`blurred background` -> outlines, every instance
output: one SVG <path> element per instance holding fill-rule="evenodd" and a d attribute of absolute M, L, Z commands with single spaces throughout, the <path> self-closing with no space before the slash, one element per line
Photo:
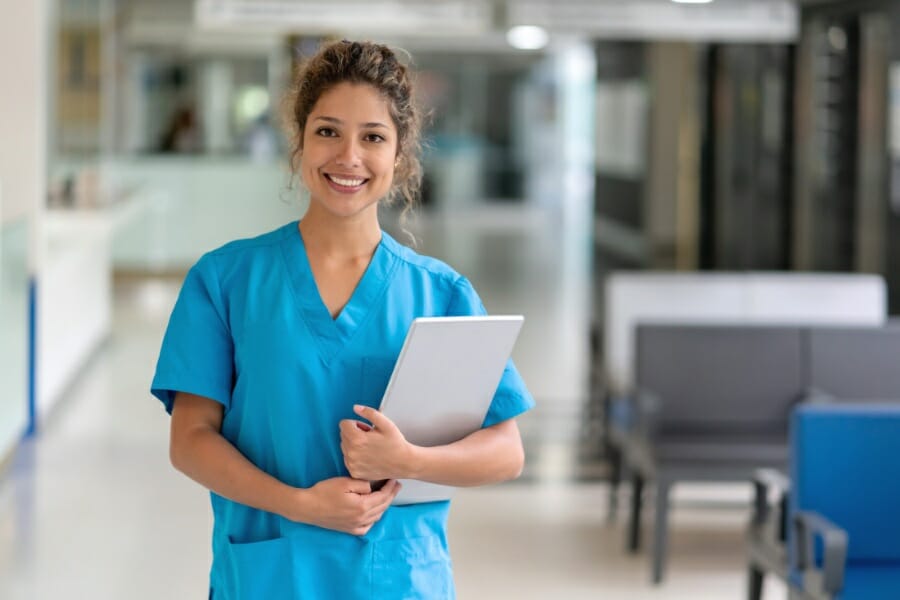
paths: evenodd
<path fill-rule="evenodd" d="M 521 480 L 492 488 L 460 491 L 451 515 L 451 539 L 459 598 L 736 598 L 747 593 L 747 531 L 753 487 L 740 481 L 688 482 L 674 490 L 665 579 L 652 574 L 647 552 L 626 552 L 627 518 L 609 518 L 610 491 L 609 402 L 618 394 L 608 372 L 611 273 L 867 275 L 876 281 L 876 316 L 863 324 L 882 326 L 900 309 L 900 7 L 894 0 L 724 0 L 684 3 L 667 0 L 38 0 L 3 5 L 0 23 L 0 382 L 0 598 L 14 600 L 53 598 L 196 598 L 206 595 L 210 517 L 207 495 L 168 465 L 168 418 L 148 391 L 162 334 L 185 272 L 202 253 L 235 238 L 254 236 L 302 216 L 306 199 L 289 172 L 281 106 L 294 62 L 331 38 L 372 39 L 396 48 L 416 70 L 420 105 L 428 111 L 422 205 L 408 226 L 423 252 L 443 259 L 472 280 L 492 313 L 523 313 L 527 321 L 513 356 L 538 403 L 521 421 L 528 463 Z M 404 240 L 396 212 L 384 210 L 382 226 Z M 766 579 L 766 598 L 787 598 L 784 582 Z"/>

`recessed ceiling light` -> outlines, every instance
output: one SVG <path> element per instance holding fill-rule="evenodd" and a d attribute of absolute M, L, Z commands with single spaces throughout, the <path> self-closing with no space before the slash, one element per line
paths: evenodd
<path fill-rule="evenodd" d="M 549 40 L 549 36 L 546 30 L 540 27 L 534 26 L 517 26 L 509 29 L 506 35 L 507 42 L 514 48 L 526 50 L 533 50 L 540 49 L 546 46 Z"/>

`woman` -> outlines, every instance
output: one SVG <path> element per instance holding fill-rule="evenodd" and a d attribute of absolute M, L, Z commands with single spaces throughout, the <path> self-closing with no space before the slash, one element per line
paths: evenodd
<path fill-rule="evenodd" d="M 472 486 L 516 478 L 523 467 L 523 451 L 515 417 L 534 403 L 512 363 L 508 364 L 481 430 L 451 445 L 428 448 L 412 446 L 389 420 L 373 408 L 380 400 L 410 324 L 417 316 L 484 315 L 484 309 L 470 283 L 442 262 L 417 255 L 380 230 L 377 204 L 399 195 L 410 206 L 421 178 L 417 155 L 419 128 L 409 73 L 386 46 L 347 41 L 326 45 L 298 72 L 291 116 L 296 132 L 293 161 L 311 197 L 303 219 L 253 239 L 235 241 L 203 256 L 187 275 L 164 339 L 152 390 L 171 413 L 171 459 L 175 467 L 210 490 L 215 522 L 210 596 L 219 599 L 454 598 L 454 589 L 446 536 L 448 501 L 391 507 L 402 477 L 458 486 Z M 384 479 L 389 482 L 375 492 L 369 482 Z M 361 418 L 376 425 L 373 431 L 359 425 Z"/>

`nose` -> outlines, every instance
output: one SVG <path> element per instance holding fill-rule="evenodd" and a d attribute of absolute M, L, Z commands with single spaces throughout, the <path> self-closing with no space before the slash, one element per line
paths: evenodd
<path fill-rule="evenodd" d="M 335 160 L 338 165 L 346 167 L 354 167 L 358 166 L 360 161 L 359 154 L 359 147 L 357 141 L 350 137 L 345 137 L 338 149 L 338 153 Z"/>

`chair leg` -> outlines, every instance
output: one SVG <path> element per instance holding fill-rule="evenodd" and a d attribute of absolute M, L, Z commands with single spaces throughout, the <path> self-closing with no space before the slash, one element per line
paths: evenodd
<path fill-rule="evenodd" d="M 654 544 L 653 551 L 652 580 L 655 585 L 661 583 L 665 567 L 667 551 L 669 498 L 670 483 L 662 479 L 658 479 L 656 487 Z"/>
<path fill-rule="evenodd" d="M 748 583 L 747 600 L 761 600 L 764 577 L 764 572 L 754 565 L 750 565 L 748 569 Z"/>
<path fill-rule="evenodd" d="M 622 479 L 622 462 L 623 460 L 622 453 L 619 449 L 615 448 L 610 445 L 608 449 L 608 454 L 610 467 L 609 486 L 609 493 L 607 519 L 611 523 L 616 520 L 618 509 L 618 500 L 619 486 Z"/>
<path fill-rule="evenodd" d="M 640 547 L 640 532 L 642 501 L 644 482 L 642 474 L 635 473 L 632 477 L 632 485 L 631 508 L 629 526 L 628 549 L 631 553 L 636 553 Z"/>

